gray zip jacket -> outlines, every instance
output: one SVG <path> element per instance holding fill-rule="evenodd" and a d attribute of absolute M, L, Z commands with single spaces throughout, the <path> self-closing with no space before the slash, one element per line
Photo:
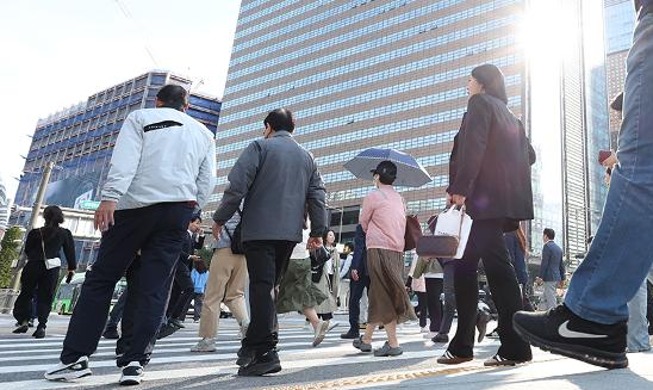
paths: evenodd
<path fill-rule="evenodd" d="M 221 204 L 214 214 L 213 219 L 218 225 L 224 225 L 231 217 L 244 198 L 242 229 L 242 241 L 271 240 L 301 242 L 305 214 L 307 210 L 312 223 L 310 236 L 321 237 L 327 228 L 326 219 L 325 188 L 312 155 L 297 143 L 288 131 L 277 131 L 268 139 L 253 141 L 241 154 L 228 176 L 229 184 L 224 193 Z"/>
<path fill-rule="evenodd" d="M 118 201 L 117 209 L 129 209 L 140 208 L 159 203 L 189 201 L 196 201 L 200 208 L 206 204 L 215 187 L 216 157 L 215 141 L 212 133 L 202 124 L 183 112 L 170 108 L 135 110 L 127 117 L 121 129 L 112 155 L 110 171 L 102 191 L 102 200 Z"/>

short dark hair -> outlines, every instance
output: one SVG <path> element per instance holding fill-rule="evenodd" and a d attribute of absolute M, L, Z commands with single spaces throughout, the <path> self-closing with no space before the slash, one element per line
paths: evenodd
<path fill-rule="evenodd" d="M 471 76 L 484 86 L 485 93 L 499 99 L 506 104 L 508 103 L 507 93 L 506 90 L 504 76 L 500 69 L 494 65 L 490 64 L 485 64 L 472 69 Z"/>
<path fill-rule="evenodd" d="M 355 251 L 355 246 L 353 242 L 348 242 L 343 245 L 348 248 L 353 252 Z"/>
<path fill-rule="evenodd" d="M 164 107 L 171 108 L 181 111 L 188 103 L 187 96 L 188 98 L 188 91 L 183 87 L 178 85 L 172 84 L 167 84 L 160 89 L 155 97 L 162 102 Z"/>
<path fill-rule="evenodd" d="M 200 215 L 193 215 L 191 218 L 190 222 L 192 223 L 199 220 L 200 224 L 202 221 L 202 219 Z"/>
<path fill-rule="evenodd" d="M 549 228 L 545 228 L 543 234 L 550 240 L 554 240 L 555 236 L 555 232 L 553 229 Z"/>
<path fill-rule="evenodd" d="M 46 207 L 43 212 L 43 217 L 45 220 L 45 226 L 52 227 L 57 226 L 64 222 L 64 216 L 61 208 L 55 205 L 51 205 Z"/>
<path fill-rule="evenodd" d="M 393 184 L 397 176 L 397 166 L 392 161 L 386 160 L 379 163 L 376 168 L 371 173 L 379 175 L 379 180 L 382 184 L 389 185 Z"/>
<path fill-rule="evenodd" d="M 268 125 L 275 131 L 287 131 L 290 133 L 294 132 L 295 124 L 292 112 L 288 110 L 283 108 L 279 108 L 269 112 L 265 119 L 263 120 L 264 125 Z"/>

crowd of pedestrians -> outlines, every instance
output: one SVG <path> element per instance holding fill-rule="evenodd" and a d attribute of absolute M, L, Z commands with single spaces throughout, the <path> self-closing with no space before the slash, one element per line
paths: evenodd
<path fill-rule="evenodd" d="M 628 304 L 651 269 L 650 220 L 639 216 L 650 214 L 652 177 L 646 157 L 653 154 L 650 128 L 651 101 L 653 1 L 634 1 L 639 12 L 623 98 L 623 122 L 617 156 L 610 162 L 611 182 L 602 222 L 583 262 L 574 274 L 562 305 L 557 292 L 567 282 L 562 250 L 555 242 L 555 231 L 543 230 L 542 263 L 534 283 L 544 286 L 542 311 L 535 311 L 528 296 L 531 286 L 526 266 L 527 246 L 521 222 L 534 219 L 530 169 L 536 158 L 521 121 L 509 110 L 503 73 L 490 63 L 473 68 L 468 80 L 469 102 L 450 155 L 448 203 L 462 208 L 474 220 L 462 259 L 414 257 L 407 276 L 404 271 L 407 204 L 394 186 L 401 175 L 396 162 L 384 159 L 368 174 L 375 188 L 365 196 L 353 242 L 340 254 L 334 232 L 327 227 L 326 189 L 313 155 L 294 140 L 295 120 L 289 109 L 275 109 L 263 119 L 262 138 L 249 143 L 228 174 L 229 183 L 212 218 L 213 254 L 209 265 L 195 253 L 204 246 L 199 210 L 206 204 L 215 184 L 215 143 L 210 131 L 186 114 L 188 92 L 176 85 L 166 85 L 157 93 L 156 108 L 131 112 L 118 137 L 101 203 L 95 215 L 95 226 L 103 232 L 98 258 L 87 275 L 69 325 L 59 363 L 46 371 L 46 380 L 65 380 L 91 375 L 89 361 L 101 336 L 117 338 L 116 363 L 121 370 L 120 384 L 139 384 L 156 342 L 182 328 L 190 303 L 194 301 L 194 320 L 199 322 L 199 340 L 190 352 L 215 352 L 222 304 L 226 306 L 239 324 L 242 340 L 236 359 L 239 376 L 258 376 L 280 372 L 278 313 L 300 313 L 312 329 L 312 346 L 317 347 L 337 324 L 332 317 L 339 305 L 348 309 L 349 329 L 339 337 L 352 340 L 352 348 L 381 357 L 402 355 L 396 329 L 404 322 L 416 321 L 427 339 L 448 345 L 436 362 L 453 366 L 474 359 L 475 344 L 483 339 L 491 313 L 479 301 L 478 265 L 482 263 L 498 324 L 489 335 L 499 338 L 499 348 L 484 366 L 512 366 L 532 361 L 531 345 L 606 368 L 626 367 Z M 54 205 L 44 210 L 45 226 L 30 231 L 24 244 L 27 261 L 21 277 L 22 289 L 15 306 L 16 333 L 27 333 L 36 291 L 38 325 L 33 337 L 44 338 L 49 311 L 62 264 L 59 253 L 63 248 L 70 280 L 76 267 L 72 234 L 61 227 L 63 212 Z M 129 286 L 108 315 L 114 285 L 125 275 Z M 387 340 L 379 349 L 372 349 L 375 330 L 383 329 Z M 455 312 L 458 317 L 454 335 L 449 339 Z M 409 298 L 412 293 L 418 295 L 416 309 Z M 365 297 L 368 309 L 360 310 Z M 0 235 L 7 226 L 0 223 Z"/>

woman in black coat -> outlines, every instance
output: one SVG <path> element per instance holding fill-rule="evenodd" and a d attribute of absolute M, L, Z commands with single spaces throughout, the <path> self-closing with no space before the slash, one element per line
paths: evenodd
<path fill-rule="evenodd" d="M 31 316 L 32 305 L 31 301 L 35 290 L 37 290 L 37 300 L 38 326 L 32 337 L 39 338 L 45 337 L 45 330 L 55 291 L 59 280 L 60 266 L 49 269 L 46 268 L 45 259 L 59 258 L 62 248 L 65 255 L 68 267 L 68 283 L 76 268 L 75 248 L 72 233 L 67 229 L 58 226 L 64 222 L 62 210 L 56 206 L 47 206 L 44 211 L 45 226 L 38 229 L 33 229 L 28 233 L 24 250 L 27 257 L 27 262 L 22 272 L 21 279 L 21 291 L 14 305 L 13 314 L 19 325 L 12 333 L 26 333 L 28 329 L 28 322 Z"/>
<path fill-rule="evenodd" d="M 458 314 L 458 325 L 456 333 L 444 355 L 437 362 L 444 364 L 456 364 L 472 360 L 478 297 L 478 284 L 477 275 L 478 261 L 482 258 L 491 292 L 499 313 L 499 324 L 501 345 L 495 356 L 485 362 L 485 366 L 512 365 L 532 360 L 530 346 L 514 332 L 512 325 L 512 314 L 523 308 L 518 282 L 503 239 L 503 232 L 516 229 L 518 221 L 533 219 L 533 208 L 530 167 L 535 157 L 521 123 L 507 107 L 508 102 L 503 75 L 495 65 L 486 64 L 473 69 L 467 88 L 470 95 L 467 110 L 458 133 L 455 138 L 450 163 L 449 185 L 447 192 L 450 203 L 465 207 L 473 222 L 469 240 L 462 259 L 456 262 L 454 282 Z"/>

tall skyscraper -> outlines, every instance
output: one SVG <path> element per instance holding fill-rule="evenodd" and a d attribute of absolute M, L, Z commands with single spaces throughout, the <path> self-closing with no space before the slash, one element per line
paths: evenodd
<path fill-rule="evenodd" d="M 522 117 L 540 155 L 532 175 L 536 192 L 536 220 L 533 224 L 534 249 L 539 252 L 542 229 L 553 221 L 560 232 L 573 196 L 582 198 L 580 222 L 585 224 L 589 201 L 587 185 L 577 188 L 569 185 L 577 176 L 565 178 L 562 149 L 563 137 L 570 153 L 564 155 L 584 161 L 578 172 L 583 183 L 588 179 L 588 152 L 584 150 L 588 141 L 586 90 L 588 86 L 581 47 L 562 78 L 561 62 L 556 65 L 553 82 L 558 88 L 553 100 L 539 97 L 542 84 L 532 83 L 533 62 L 528 59 L 522 38 L 530 27 L 523 20 L 532 2 L 544 7 L 562 7 L 560 0 L 445 0 L 439 1 L 399 0 L 391 1 L 288 0 L 282 1 L 242 0 L 218 130 L 218 188 L 209 208 L 215 208 L 227 183 L 227 175 L 243 148 L 263 132 L 262 120 L 269 110 L 284 106 L 296 113 L 296 140 L 314 153 L 327 186 L 329 203 L 332 208 L 332 226 L 338 235 L 342 221 L 342 242 L 351 237 L 363 198 L 371 189 L 371 181 L 357 180 L 342 167 L 344 163 L 368 147 L 396 148 L 416 156 L 434 178 L 432 182 L 420 188 L 399 188 L 406 200 L 408 209 L 425 219 L 445 207 L 445 190 L 448 184 L 448 164 L 453 138 L 457 132 L 467 103 L 466 83 L 472 68 L 485 63 L 494 63 L 505 73 L 510 108 L 518 117 Z M 534 120 L 532 102 L 537 102 L 549 110 L 538 112 L 539 117 L 555 121 L 552 127 Z M 583 149 L 580 156 L 575 155 L 572 143 Z M 552 28 L 552 19 L 546 19 L 545 32 Z M 552 151 L 545 145 L 555 141 L 557 150 Z M 565 83 L 566 100 L 559 98 Z M 563 107 L 569 119 L 563 124 Z M 582 120 L 572 121 L 571 111 Z M 580 8 L 572 10 L 579 16 Z M 542 36 L 542 30 L 532 31 Z"/>
<path fill-rule="evenodd" d="M 634 27 L 635 13 L 632 0 L 604 0 L 604 4 L 605 8 L 604 13 L 606 61 L 607 84 L 608 90 L 608 98 L 612 99 L 622 91 L 624 86 L 626 71 L 626 59 L 628 51 L 632 43 L 632 36 Z M 613 111 L 610 114 L 610 124 L 611 144 L 613 149 L 616 149 L 617 143 L 617 137 L 621 124 L 621 114 Z"/>
<path fill-rule="evenodd" d="M 129 113 L 137 109 L 154 107 L 155 97 L 160 87 L 168 83 L 175 83 L 190 89 L 191 80 L 166 71 L 151 71 L 92 95 L 85 101 L 67 109 L 56 113 L 38 122 L 26 160 L 15 199 L 17 205 L 30 206 L 34 201 L 43 169 L 48 162 L 54 162 L 56 166 L 46 192 L 45 203 L 74 208 L 92 208 L 99 199 L 99 192 L 106 178 L 114 145 L 123 121 Z M 221 103 L 217 98 L 191 93 L 189 99 L 190 107 L 187 113 L 204 124 L 215 133 L 217 125 Z"/>

